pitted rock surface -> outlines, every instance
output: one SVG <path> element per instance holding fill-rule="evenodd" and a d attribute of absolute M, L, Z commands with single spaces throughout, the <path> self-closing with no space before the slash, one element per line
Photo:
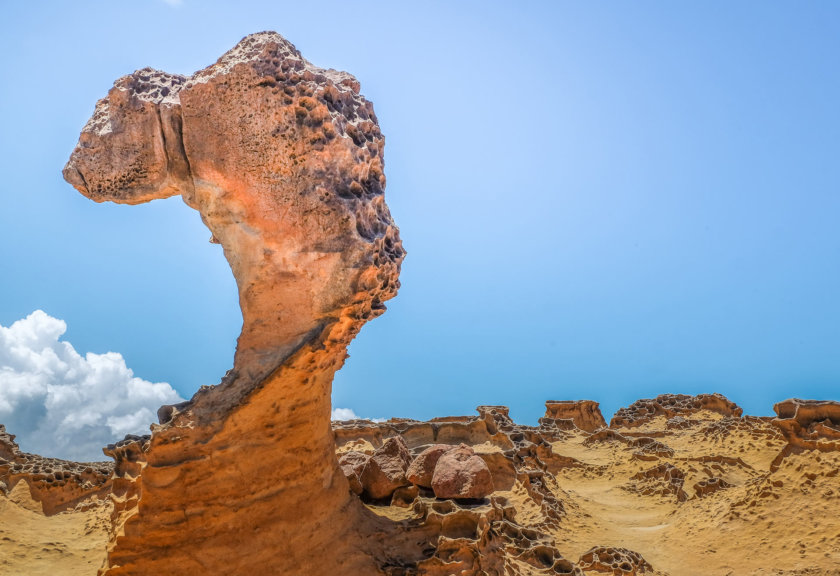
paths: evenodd
<path fill-rule="evenodd" d="M 599 403 L 591 400 L 582 400 L 578 401 L 546 401 L 546 415 L 540 420 L 540 424 L 544 426 L 548 426 L 558 420 L 571 420 L 576 428 L 589 432 L 593 432 L 603 427 L 606 427 L 606 422 L 600 411 Z"/>
<path fill-rule="evenodd" d="M 601 546 L 593 548 L 582 555 L 578 564 L 585 570 L 600 573 L 612 574 L 614 576 L 636 576 L 645 574 L 654 568 L 638 553 L 625 548 L 605 547 Z"/>
<path fill-rule="evenodd" d="M 840 402 L 832 401 L 790 399 L 773 406 L 778 417 L 772 421 L 781 431 L 791 445 L 797 447 L 810 449 L 829 450 L 840 450 Z"/>
<path fill-rule="evenodd" d="M 344 485 L 356 531 L 343 532 L 340 526 L 322 525 L 320 529 L 340 533 L 360 548 L 370 563 L 366 568 L 354 561 L 353 575 L 446 576 L 456 573 L 477 576 L 524 576 L 562 574 L 645 574 L 651 576 L 675 576 L 688 571 L 719 576 L 730 574 L 734 562 L 749 574 L 760 574 L 768 564 L 781 574 L 833 574 L 837 543 L 829 537 L 840 528 L 835 515 L 812 512 L 835 509 L 839 500 L 840 451 L 788 444 L 774 421 L 763 417 L 735 417 L 703 410 L 681 421 L 659 419 L 641 428 L 590 432 L 543 425 L 532 427 L 513 423 L 505 406 L 481 406 L 478 415 L 437 418 L 426 423 L 402 418 L 380 423 L 359 420 L 333 423 L 337 456 L 348 481 Z M 398 470 L 406 463 L 404 447 L 414 462 L 431 448 L 457 450 L 462 443 L 487 465 L 495 490 L 484 499 L 440 498 L 431 489 L 416 485 L 396 487 L 390 498 L 373 499 L 363 493 L 358 476 L 374 453 L 402 455 Z M 150 474 L 147 460 L 154 437 L 137 435 L 105 448 L 117 463 L 111 489 L 114 530 L 122 536 L 135 534 L 140 497 L 173 480 L 166 469 L 156 469 Z M 301 513 L 319 509 L 318 495 L 323 495 L 308 476 L 310 501 Z M 0 499 L 0 509 L 13 511 L 21 492 L 19 481 L 16 493 Z M 279 509 L 273 493 L 256 493 L 261 505 Z M 79 506 L 47 519 L 86 513 Z M 244 493 L 262 481 L 257 477 L 239 487 Z M 0 515 L 0 533 L 15 535 Z M 257 535 L 266 520 L 254 511 Z M 7 537 L 0 538 L 0 554 L 8 550 Z M 281 478 L 276 487 L 292 486 L 289 478 Z M 250 544 L 257 553 L 261 544 L 256 535 Z M 208 559 L 208 569 L 227 566 Z M 825 418 L 803 423 L 830 425 Z M 278 471 L 268 467 L 264 472 L 269 478 Z M 318 549 L 309 552 L 327 557 L 329 553 Z M 0 443 L 7 456 L 11 443 Z M 224 480 L 224 469 L 215 476 Z"/>
<path fill-rule="evenodd" d="M 110 546 L 107 574 L 199 573 L 209 565 L 224 566 L 232 573 L 290 574 L 370 573 L 374 568 L 361 536 L 360 505 L 350 494 L 337 460 L 329 422 L 331 380 L 346 358 L 346 348 L 365 322 L 383 313 L 385 301 L 395 296 L 404 250 L 384 200 L 384 141 L 371 104 L 359 93 L 359 84 L 350 74 L 315 67 L 279 34 L 268 32 L 249 35 L 212 65 L 187 78 L 146 68 L 120 79 L 97 106 L 64 170 L 65 179 L 92 200 L 135 204 L 178 194 L 198 212 L 223 250 L 237 283 L 243 322 L 232 369 L 219 386 L 202 388 L 187 404 L 162 408 L 147 446 L 133 448 L 138 476 L 118 470 L 118 477 L 135 505 L 123 509 Z M 255 525 L 261 530 L 258 541 L 252 537 Z"/>
<path fill-rule="evenodd" d="M 10 492 L 20 481 L 26 484 L 33 499 L 41 504 L 44 514 L 51 515 L 80 506 L 85 506 L 85 502 L 91 498 L 106 499 L 111 489 L 111 477 L 114 466 L 112 462 L 91 462 L 83 463 L 45 457 L 20 451 L 14 435 L 7 432 L 5 426 L 0 423 L 0 492 Z"/>
<path fill-rule="evenodd" d="M 693 396 L 678 394 L 664 394 L 652 399 L 645 399 L 639 400 L 627 407 L 619 409 L 610 421 L 610 428 L 620 427 L 629 428 L 643 425 L 656 416 L 663 416 L 669 419 L 679 416 L 685 417 L 703 410 L 716 412 L 725 416 L 733 416 L 740 417 L 744 411 L 719 393 Z"/>

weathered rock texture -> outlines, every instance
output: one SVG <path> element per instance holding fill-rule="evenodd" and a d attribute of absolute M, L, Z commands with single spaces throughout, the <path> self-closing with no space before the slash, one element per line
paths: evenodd
<path fill-rule="evenodd" d="M 598 429 L 606 426 L 606 422 L 600 411 L 598 402 L 587 400 L 579 401 L 546 401 L 546 412 L 544 418 L 540 422 L 544 425 L 548 425 L 551 421 L 557 425 L 556 421 L 561 420 L 571 420 L 572 424 L 579 429 L 589 432 L 593 432 Z"/>
<path fill-rule="evenodd" d="M 806 439 L 821 443 L 808 448 L 799 435 L 789 441 L 779 428 L 797 415 L 808 435 L 823 433 L 817 425 L 832 427 L 837 402 L 796 401 L 779 407 L 780 419 L 728 415 L 702 408 L 685 417 L 659 414 L 640 426 L 587 432 L 575 426 L 563 430 L 550 421 L 534 428 L 514 423 L 503 406 L 480 406 L 476 416 L 438 418 L 426 423 L 401 418 L 379 423 L 358 420 L 332 423 L 341 468 L 351 482 L 343 486 L 350 502 L 345 512 L 356 514 L 354 530 L 344 531 L 369 561 L 335 574 L 409 576 L 491 576 L 574 575 L 717 576 L 738 575 L 839 576 L 840 516 L 830 513 L 840 505 L 840 450 L 830 447 L 830 435 Z M 437 494 L 423 483 L 395 488 L 391 497 L 375 498 L 361 489 L 360 474 L 374 456 L 386 457 L 382 467 L 401 472 L 408 459 L 407 480 L 433 475 L 443 456 L 458 451 L 485 463 L 493 484 L 484 497 L 465 501 L 460 494 Z M 50 535 L 51 547 L 28 545 L 13 523 L 32 513 L 16 508 L 23 482 L 0 503 L 0 573 L 28 573 L 27 558 L 33 574 L 87 574 L 82 563 L 64 555 L 64 542 Z M 150 437 L 131 437 L 105 449 L 117 462 L 112 490 L 114 527 L 130 530 L 138 506 L 143 509 L 148 488 L 146 454 L 154 450 Z M 275 493 L 256 492 L 246 483 L 240 487 L 239 504 L 245 494 L 253 499 L 251 510 L 258 514 L 260 503 L 277 511 Z M 40 519 L 51 523 L 82 516 L 72 526 L 90 526 L 90 511 L 77 506 L 70 511 Z M 243 535 L 232 534 L 247 552 L 259 553 L 264 543 L 260 526 L 255 524 L 248 543 Z M 226 562 L 205 560 L 208 573 L 241 574 Z M 332 549 L 309 547 L 302 552 L 329 562 Z M 312 485 L 307 505 L 317 510 L 323 489 Z M 43 566 L 52 547 L 56 548 L 50 570 Z M 342 528 L 322 525 L 322 531 L 341 532 Z M 305 528 L 307 508 L 301 508 L 302 524 Z M 334 541 L 330 546 L 342 549 L 346 542 Z M 291 568 L 289 574 L 311 573 Z M 269 563 L 260 574 L 274 571 Z M 199 533 L 195 525 L 181 526 Z M 182 574 L 173 568 L 164 574 Z"/>
<path fill-rule="evenodd" d="M 741 417 L 743 410 L 720 394 L 715 393 L 692 396 L 681 394 L 665 394 L 658 396 L 654 399 L 644 399 L 636 401 L 630 406 L 619 409 L 611 420 L 610 427 L 630 427 L 641 426 L 657 416 L 665 416 L 669 418 L 680 416 L 686 416 L 704 410 L 712 411 L 723 415 Z"/>
<path fill-rule="evenodd" d="M 225 254 L 237 282 L 243 324 L 232 369 L 219 386 L 203 388 L 186 404 L 162 408 L 150 438 L 109 449 L 118 460 L 116 484 L 127 500 L 117 519 L 105 573 L 112 575 L 216 573 L 222 565 L 227 574 L 367 574 L 376 570 L 359 530 L 363 508 L 351 493 L 337 462 L 329 420 L 331 381 L 346 357 L 346 347 L 366 321 L 384 312 L 384 302 L 396 294 L 403 247 L 384 200 L 383 141 L 372 105 L 360 95 L 358 82 L 347 73 L 317 68 L 277 33 L 258 33 L 244 39 L 214 64 L 188 78 L 146 68 L 118 80 L 87 123 L 64 171 L 65 178 L 91 200 L 135 204 L 178 194 L 199 213 Z"/>
<path fill-rule="evenodd" d="M 791 445 L 803 448 L 830 450 L 840 450 L 840 403 L 831 401 L 789 399 L 774 406 L 777 417 L 773 422 L 779 427 Z"/>
<path fill-rule="evenodd" d="M 722 576 L 733 573 L 759 575 L 771 567 L 774 573 L 791 575 L 839 574 L 835 558 L 840 557 L 840 545 L 830 537 L 840 529 L 838 517 L 814 512 L 834 507 L 840 497 L 840 451 L 827 448 L 837 403 L 802 401 L 777 407 L 780 419 L 742 417 L 740 408 L 720 395 L 668 396 L 638 402 L 619 412 L 629 419 L 629 425 L 585 431 L 570 419 L 552 417 L 569 413 L 570 402 L 532 427 L 512 423 L 504 406 L 481 406 L 477 417 L 438 418 L 426 423 L 398 418 L 382 423 L 355 421 L 333 423 L 339 454 L 371 454 L 395 437 L 402 437 L 413 457 L 407 476 L 417 482 L 418 491 L 387 502 L 367 500 L 366 505 L 380 516 L 405 521 L 405 534 L 393 536 L 390 562 L 382 567 L 388 574 L 421 575 L 643 574 L 704 574 Z M 463 442 L 487 463 L 494 485 L 493 492 L 476 504 L 466 505 L 453 494 L 437 494 L 426 487 L 428 475 Z M 804 448 L 800 433 L 789 443 L 779 427 L 806 431 L 811 442 L 820 434 L 820 447 Z M 411 542 L 426 550 L 424 557 L 411 552 Z M 784 423 L 797 417 L 797 429 Z"/>
<path fill-rule="evenodd" d="M 399 435 L 390 438 L 366 460 L 360 476 L 363 492 L 372 499 L 390 498 L 396 489 L 409 484 L 406 475 L 406 471 L 411 461 L 411 458 L 404 440 Z"/>
<path fill-rule="evenodd" d="M 7 433 L 4 425 L 0 424 L 0 492 L 5 493 L 11 492 L 20 481 L 26 484 L 32 499 L 40 504 L 45 515 L 50 515 L 79 507 L 84 508 L 90 505 L 90 500 L 106 498 L 110 492 L 112 471 L 114 467 L 111 462 L 100 462 L 80 463 L 51 458 L 47 458 L 19 451 L 14 435 Z"/>
<path fill-rule="evenodd" d="M 652 566 L 638 553 L 624 548 L 602 547 L 596 547 L 583 554 L 579 561 L 579 565 L 588 572 L 606 573 L 616 576 L 634 576 L 645 574 L 648 570 L 652 570 Z"/>

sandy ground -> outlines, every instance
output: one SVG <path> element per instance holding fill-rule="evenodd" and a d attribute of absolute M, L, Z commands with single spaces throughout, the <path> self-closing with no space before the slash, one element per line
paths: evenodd
<path fill-rule="evenodd" d="M 588 466 L 561 470 L 556 476 L 569 514 L 561 529 L 554 534 L 565 557 L 576 558 L 594 545 L 620 546 L 640 552 L 655 568 L 674 576 L 718 576 L 800 574 L 840 575 L 840 453 L 805 452 L 785 458 L 776 472 L 770 474 L 770 464 L 786 443 L 770 435 L 771 430 L 758 427 L 720 434 L 713 423 L 722 419 L 716 414 L 703 414 L 704 422 L 685 430 L 671 431 L 656 439 L 674 450 L 674 455 L 649 462 L 633 459 L 631 450 L 616 441 L 585 445 L 583 435 L 574 435 L 553 445 L 555 453 L 573 457 Z M 630 477 L 665 461 L 685 472 L 684 488 L 689 499 L 680 503 L 675 495 L 643 495 Z M 725 479 L 729 487 L 699 498 L 692 486 L 710 476 Z M 661 433 L 665 428 L 664 418 L 631 433 Z"/>
<path fill-rule="evenodd" d="M 98 502 L 88 510 L 63 512 L 49 517 L 44 515 L 40 504 L 32 500 L 26 482 L 19 482 L 6 498 L 0 495 L 0 574 L 6 576 L 94 576 L 104 561 L 110 512 L 110 504 Z"/>

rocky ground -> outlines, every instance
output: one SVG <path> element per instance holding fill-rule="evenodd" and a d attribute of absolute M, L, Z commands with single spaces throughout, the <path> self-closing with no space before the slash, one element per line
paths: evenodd
<path fill-rule="evenodd" d="M 502 406 L 481 406 L 477 416 L 441 418 L 427 422 L 399 419 L 378 423 L 360 420 L 333 423 L 339 462 L 348 481 L 347 490 L 364 505 L 367 537 L 379 541 L 377 573 L 393 575 L 535 575 L 539 574 L 688 575 L 840 575 L 840 403 L 789 401 L 776 405 L 777 419 L 742 416 L 740 408 L 719 395 L 665 396 L 637 402 L 617 413 L 608 427 L 594 402 L 548 402 L 546 415 L 536 427 L 516 425 Z M 109 516 L 121 497 L 115 488 L 114 503 L 102 498 L 111 482 L 82 480 L 82 475 L 105 470 L 107 464 L 79 465 L 21 454 L 9 435 L 3 435 L 0 479 L 5 497 L 0 499 L 0 566 L 9 574 L 93 574 L 104 563 Z M 78 498 L 81 485 L 88 497 Z"/>

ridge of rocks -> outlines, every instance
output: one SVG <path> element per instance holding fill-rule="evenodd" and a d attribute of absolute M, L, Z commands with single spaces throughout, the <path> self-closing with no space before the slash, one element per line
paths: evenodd
<path fill-rule="evenodd" d="M 779 405 L 777 419 L 727 416 L 713 411 L 699 411 L 671 426 L 677 416 L 658 421 L 661 428 L 583 430 L 573 425 L 558 428 L 553 419 L 535 427 L 513 423 L 505 406 L 479 406 L 476 415 L 436 418 L 427 422 L 404 419 L 376 422 L 357 420 L 332 423 L 336 454 L 345 482 L 336 482 L 359 513 L 347 534 L 371 563 L 354 575 L 447 576 L 455 572 L 468 576 L 575 574 L 579 576 L 598 573 L 663 575 L 663 556 L 642 539 L 633 544 L 600 538 L 588 541 L 580 522 L 590 523 L 579 493 L 564 490 L 572 479 L 605 481 L 618 473 L 615 486 L 641 506 L 648 501 L 671 510 L 669 523 L 702 510 L 730 523 L 760 521 L 779 499 L 783 507 L 789 494 L 811 494 L 828 507 L 835 496 L 840 453 L 831 436 L 821 436 L 840 403 L 827 401 L 798 401 Z M 112 529 L 123 536 L 138 530 L 136 508 L 151 488 L 168 481 L 163 470 L 148 474 L 148 456 L 155 435 L 129 437 L 104 449 L 116 462 L 109 490 L 113 504 Z M 435 491 L 433 476 L 443 457 L 460 452 L 455 464 L 480 461 L 490 479 L 480 494 Z M 819 447 L 802 446 L 799 434 L 788 443 L 777 422 L 796 422 Z M 365 470 L 373 460 L 387 485 L 382 494 L 367 490 Z M 585 551 L 575 563 L 568 557 L 568 539 L 583 540 Z M 12 438 L 0 428 L 0 455 L 17 450 Z M 276 501 L 259 494 L 260 506 L 277 507 Z M 323 489 L 310 483 L 309 505 Z M 744 439 L 738 452 L 725 448 L 736 438 Z M 598 455 L 609 455 L 609 465 L 596 464 Z M 119 558 L 120 546 L 111 549 L 109 561 Z M 318 556 L 330 556 L 333 550 L 318 549 Z M 120 574 L 123 569 L 112 565 L 107 569 Z"/>
<path fill-rule="evenodd" d="M 7 432 L 5 426 L 0 423 L 0 492 L 8 493 L 20 482 L 27 484 L 30 494 L 35 501 L 40 503 L 46 515 L 52 515 L 67 510 L 88 506 L 90 499 L 101 499 L 106 498 L 111 489 L 112 477 L 114 466 L 112 462 L 76 462 L 53 458 L 48 458 L 20 451 L 14 435 Z"/>
<path fill-rule="evenodd" d="M 732 416 L 739 417 L 744 413 L 742 409 L 722 395 L 717 393 L 692 396 L 681 394 L 662 394 L 653 399 L 641 399 L 626 407 L 619 409 L 612 418 L 610 424 L 611 429 L 620 427 L 629 428 L 640 426 L 651 421 L 654 417 L 661 416 L 668 418 L 679 416 L 684 417 L 705 410 L 716 412 L 725 416 Z"/>

